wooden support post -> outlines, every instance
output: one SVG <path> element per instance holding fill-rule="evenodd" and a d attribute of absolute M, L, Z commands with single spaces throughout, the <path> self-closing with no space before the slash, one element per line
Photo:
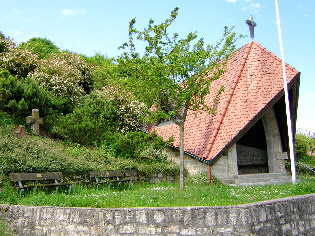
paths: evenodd
<path fill-rule="evenodd" d="M 211 168 L 212 167 L 208 166 L 208 181 L 210 185 L 211 183 Z"/>

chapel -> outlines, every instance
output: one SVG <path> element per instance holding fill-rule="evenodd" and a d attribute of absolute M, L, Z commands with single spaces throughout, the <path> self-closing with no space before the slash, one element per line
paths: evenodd
<path fill-rule="evenodd" d="M 215 103 L 216 111 L 213 115 L 203 111 L 189 111 L 186 119 L 184 137 L 185 167 L 191 175 L 203 172 L 209 172 L 221 181 L 228 184 L 239 185 L 269 184 L 289 182 L 291 178 L 286 174 L 285 161 L 288 157 L 289 150 L 282 71 L 282 60 L 255 41 L 251 41 L 233 53 L 229 58 L 226 65 L 225 72 L 219 79 L 212 82 L 211 90 L 206 99 L 207 104 L 213 105 L 214 99 L 221 86 L 225 88 Z M 300 77 L 300 73 L 290 65 L 285 63 L 288 86 L 293 134 L 295 134 Z M 175 162 L 179 162 L 179 127 L 169 121 L 160 123 L 154 127 L 155 131 L 166 140 L 171 137 L 175 140 L 168 149 L 168 157 Z"/>

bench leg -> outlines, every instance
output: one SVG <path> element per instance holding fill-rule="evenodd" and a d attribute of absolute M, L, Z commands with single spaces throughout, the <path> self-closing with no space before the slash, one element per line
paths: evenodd
<path fill-rule="evenodd" d="M 109 182 L 108 186 L 108 190 L 110 190 L 111 183 Z"/>

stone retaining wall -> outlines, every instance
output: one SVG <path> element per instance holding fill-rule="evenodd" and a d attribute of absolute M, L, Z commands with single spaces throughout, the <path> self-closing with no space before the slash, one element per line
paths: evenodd
<path fill-rule="evenodd" d="M 299 196 L 249 204 L 235 206 L 217 207 L 185 207 L 163 208 L 146 208 L 112 209 L 74 208 L 48 207 L 30 206 L 0 205 L 1 211 L 5 219 L 9 224 L 11 229 L 15 229 L 16 235 L 136 235 L 313 235 L 315 231 L 315 194 Z"/>

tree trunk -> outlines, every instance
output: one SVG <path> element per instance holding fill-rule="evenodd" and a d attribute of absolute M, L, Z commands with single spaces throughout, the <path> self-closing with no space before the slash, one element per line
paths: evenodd
<path fill-rule="evenodd" d="M 180 189 L 183 189 L 184 187 L 184 122 L 180 122 L 180 126 L 179 124 L 180 130 Z"/>

